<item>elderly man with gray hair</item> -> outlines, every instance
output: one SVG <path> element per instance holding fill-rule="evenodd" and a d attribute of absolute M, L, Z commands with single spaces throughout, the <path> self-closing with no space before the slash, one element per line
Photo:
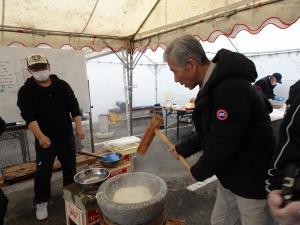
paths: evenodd
<path fill-rule="evenodd" d="M 211 61 L 209 61 L 199 41 L 191 35 L 183 35 L 169 44 L 164 54 L 164 58 L 174 75 L 175 81 L 192 90 L 196 87 L 201 88 L 195 100 L 195 108 L 192 116 L 196 130 L 196 134 L 176 145 L 170 150 L 176 159 L 180 155 L 186 158 L 199 151 L 204 151 L 199 159 L 191 168 L 190 173 L 197 181 L 202 181 L 216 174 L 219 181 L 216 200 L 211 219 L 211 225 L 234 225 L 240 219 L 243 225 L 262 225 L 269 224 L 271 220 L 266 201 L 267 194 L 264 187 L 268 169 L 275 146 L 275 140 L 268 111 L 262 95 L 250 84 L 255 81 L 257 74 L 254 63 L 243 55 L 222 48 Z"/>

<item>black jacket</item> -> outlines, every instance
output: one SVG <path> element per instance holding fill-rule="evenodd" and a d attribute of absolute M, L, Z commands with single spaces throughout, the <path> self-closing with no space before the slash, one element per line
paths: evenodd
<path fill-rule="evenodd" d="M 291 86 L 288 100 L 286 101 L 287 107 L 285 115 L 281 123 L 279 133 L 279 143 L 272 162 L 272 168 L 269 172 L 270 178 L 266 181 L 267 185 L 266 187 L 268 191 L 276 189 L 281 189 L 282 185 L 282 180 L 284 172 L 285 167 L 289 164 L 293 164 L 300 168 L 300 80 Z"/>
<path fill-rule="evenodd" d="M 264 184 L 275 145 L 275 139 L 271 125 L 271 121 L 262 96 L 251 84 L 255 79 L 257 75 L 254 63 L 241 54 L 222 49 L 220 50 L 212 61 L 216 63 L 216 67 L 202 90 L 198 93 L 193 114 L 193 119 L 197 134 L 189 139 L 175 146 L 178 153 L 184 157 L 187 157 L 200 150 L 203 150 L 203 154 L 195 165 L 192 166 L 191 173 L 195 179 L 202 181 L 215 174 L 224 187 L 230 190 L 237 195 L 247 198 L 261 199 L 266 197 L 266 193 L 264 189 Z"/>
<path fill-rule="evenodd" d="M 0 135 L 3 133 L 6 127 L 6 123 L 1 117 L 0 115 Z"/>
<path fill-rule="evenodd" d="M 37 121 L 42 132 L 50 138 L 54 139 L 68 137 L 73 135 L 72 122 L 71 117 L 79 116 L 80 112 L 79 105 L 73 91 L 67 82 L 58 78 L 56 75 L 49 75 L 52 83 L 49 87 L 44 87 L 40 86 L 35 82 L 33 77 L 27 79 L 24 85 L 20 89 L 18 93 L 18 99 L 17 104 L 20 109 L 22 118 L 25 120 L 27 125 L 33 121 Z"/>
<path fill-rule="evenodd" d="M 269 99 L 274 99 L 275 96 L 274 91 L 275 85 L 274 87 L 271 83 L 270 76 L 267 76 L 261 79 L 256 82 L 255 81 L 255 85 L 259 87 L 263 94 Z"/>

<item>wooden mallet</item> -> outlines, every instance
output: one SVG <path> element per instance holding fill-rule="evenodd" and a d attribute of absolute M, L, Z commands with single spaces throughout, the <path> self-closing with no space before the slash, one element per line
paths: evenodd
<path fill-rule="evenodd" d="M 163 121 L 162 117 L 158 116 L 159 115 L 154 115 L 150 122 L 149 122 L 148 126 L 140 143 L 138 147 L 137 152 L 142 155 L 144 155 L 145 154 L 155 135 L 159 137 L 168 147 L 170 149 L 172 149 L 174 146 L 165 135 L 161 132 L 159 128 Z M 191 167 L 189 163 L 186 159 L 179 155 L 179 159 L 180 161 L 184 166 L 189 173 L 191 168 Z"/>

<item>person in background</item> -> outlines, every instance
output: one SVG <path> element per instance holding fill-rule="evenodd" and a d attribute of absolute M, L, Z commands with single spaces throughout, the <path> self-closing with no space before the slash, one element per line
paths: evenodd
<path fill-rule="evenodd" d="M 215 174 L 219 181 L 216 200 L 211 219 L 211 225 L 234 225 L 240 218 L 243 225 L 266 225 L 271 218 L 269 214 L 266 200 L 265 181 L 275 146 L 275 137 L 272 130 L 270 118 L 262 96 L 252 85 L 257 76 L 256 69 L 254 63 L 240 53 L 235 53 L 222 48 L 211 61 L 209 61 L 199 41 L 191 35 L 184 35 L 171 42 L 164 53 L 164 58 L 174 75 L 174 80 L 191 90 L 196 87 L 200 87 L 196 100 L 192 118 L 196 128 L 196 134 L 183 141 L 169 150 L 177 160 L 180 155 L 186 158 L 202 150 L 203 154 L 190 170 L 192 176 L 198 181 L 203 181 Z"/>
<path fill-rule="evenodd" d="M 58 78 L 58 76 L 50 73 L 50 65 L 47 58 L 41 54 L 32 54 L 27 59 L 28 72 L 32 75 L 19 90 L 17 104 L 21 112 L 21 116 L 25 120 L 28 127 L 33 133 L 35 137 L 36 163 L 36 170 L 34 184 L 34 202 L 36 205 L 36 219 L 43 220 L 48 217 L 47 207 L 51 191 L 51 178 L 53 165 L 56 155 L 61 164 L 63 172 L 63 186 L 67 185 L 73 182 L 73 178 L 76 173 L 76 164 L 75 141 L 72 125 L 72 117 L 76 127 L 75 133 L 80 140 L 84 138 L 84 134 L 81 122 L 81 114 L 78 102 L 72 89 L 67 82 Z"/>
<path fill-rule="evenodd" d="M 0 225 L 3 225 L 4 223 L 4 219 L 8 203 L 8 200 L 1 188 L 0 189 Z M 6 125 L 5 121 L 0 117 L 0 135 L 4 132 Z"/>
<path fill-rule="evenodd" d="M 195 97 L 191 97 L 188 102 L 185 103 L 185 109 L 188 110 L 194 109 L 195 105 L 195 100 L 196 98 Z"/>
<path fill-rule="evenodd" d="M 189 103 L 195 103 L 196 97 L 191 97 L 189 101 L 191 102 Z"/>
<path fill-rule="evenodd" d="M 282 75 L 279 73 L 273 73 L 273 75 L 269 75 L 255 82 L 255 84 L 254 84 L 258 90 L 261 90 L 264 95 L 269 99 L 281 101 L 283 101 L 283 97 L 279 97 L 274 94 L 274 88 L 276 87 L 277 83 L 282 83 L 281 78 L 282 80 Z"/>
<path fill-rule="evenodd" d="M 273 168 L 269 170 L 269 178 L 266 182 L 266 189 L 270 192 L 268 196 L 268 203 L 272 213 L 279 223 L 283 225 L 287 224 L 290 225 L 300 225 L 300 176 L 299 172 L 300 164 L 300 80 L 290 87 L 289 96 L 286 102 L 287 107 L 286 112 L 280 127 L 279 136 L 279 144 L 273 160 Z M 293 185 L 291 187 L 292 193 L 281 191 L 284 185 L 284 181 L 287 181 L 291 179 Z M 291 165 L 296 168 L 295 172 L 295 181 L 294 177 L 286 178 L 288 169 Z M 283 197 L 286 197 L 290 203 L 286 204 Z M 289 197 L 293 197 L 297 195 L 297 198 L 290 201 Z"/>

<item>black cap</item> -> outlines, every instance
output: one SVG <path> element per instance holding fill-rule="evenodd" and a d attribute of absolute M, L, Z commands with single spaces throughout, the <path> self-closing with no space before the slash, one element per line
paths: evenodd
<path fill-rule="evenodd" d="M 281 78 L 282 80 L 282 75 L 279 73 L 273 73 L 273 75 L 271 75 L 277 79 L 275 80 L 279 83 L 282 83 Z"/>

